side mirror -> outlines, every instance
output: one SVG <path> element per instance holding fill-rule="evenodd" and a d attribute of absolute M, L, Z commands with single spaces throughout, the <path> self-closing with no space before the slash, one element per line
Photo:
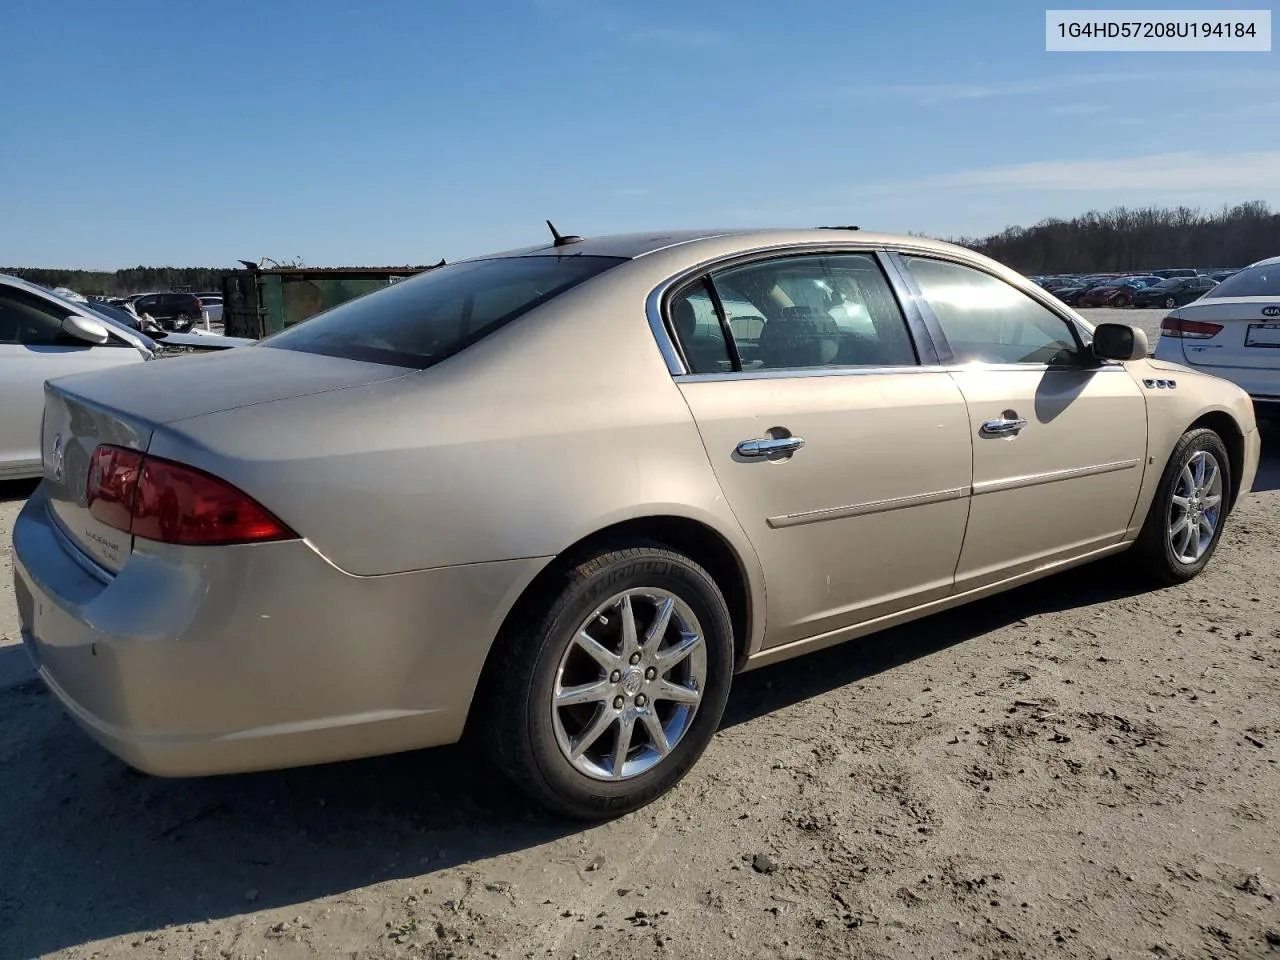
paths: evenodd
<path fill-rule="evenodd" d="M 1091 350 L 1096 358 L 1105 360 L 1128 361 L 1144 359 L 1149 355 L 1149 342 L 1146 334 L 1142 329 L 1125 324 L 1103 323 L 1095 327 Z"/>
<path fill-rule="evenodd" d="M 77 314 L 71 314 L 62 321 L 61 329 L 64 333 L 75 339 L 93 344 L 102 344 L 109 341 L 110 335 L 107 327 L 97 319 Z"/>

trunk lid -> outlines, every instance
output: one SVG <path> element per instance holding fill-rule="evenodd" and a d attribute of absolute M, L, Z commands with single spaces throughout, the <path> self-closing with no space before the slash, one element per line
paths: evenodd
<path fill-rule="evenodd" d="M 1242 297 L 1238 298 L 1211 298 L 1195 301 L 1174 311 L 1170 316 L 1188 320 L 1223 324 L 1223 329 L 1210 339 L 1182 339 L 1183 352 L 1189 364 L 1202 367 L 1222 367 L 1275 369 L 1280 366 L 1280 297 Z"/>
<path fill-rule="evenodd" d="M 45 384 L 45 407 L 42 437 L 43 475 L 51 513 L 62 533 L 101 567 L 113 573 L 121 568 L 132 552 L 132 536 L 96 520 L 88 511 L 86 493 L 90 461 L 99 444 L 108 443 L 145 452 L 155 425 L 147 419 L 108 409 L 75 394 L 52 381 Z"/>
<path fill-rule="evenodd" d="M 131 366 L 126 377 L 120 368 L 46 382 L 42 450 L 44 480 L 53 516 L 64 536 L 105 570 L 114 573 L 124 565 L 133 549 L 133 536 L 98 521 L 89 513 L 86 495 L 90 461 L 99 444 L 112 444 L 145 453 L 157 425 L 221 411 L 392 379 L 415 372 L 405 368 L 271 348 L 248 347 L 216 353 L 159 360 Z"/>

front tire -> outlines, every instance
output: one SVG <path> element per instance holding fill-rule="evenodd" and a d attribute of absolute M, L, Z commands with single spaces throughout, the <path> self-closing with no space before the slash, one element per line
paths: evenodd
<path fill-rule="evenodd" d="M 1177 306 L 1176 301 L 1173 297 L 1166 297 L 1164 304 L 1165 308 L 1171 309 Z"/>
<path fill-rule="evenodd" d="M 1142 530 L 1133 548 L 1142 562 L 1141 571 L 1147 578 L 1161 584 L 1170 585 L 1189 581 L 1202 571 L 1216 550 L 1227 514 L 1231 487 L 1230 463 L 1223 441 L 1213 430 L 1201 428 L 1189 431 L 1178 441 L 1165 468 Z"/>
<path fill-rule="evenodd" d="M 702 754 L 719 725 L 728 696 L 734 664 L 733 632 L 727 606 L 711 575 L 688 557 L 658 546 L 637 546 L 603 551 L 565 571 L 555 597 L 536 620 L 506 635 L 489 672 L 486 693 L 488 745 L 498 767 L 535 800 L 556 812 L 580 819 L 605 819 L 636 810 L 675 787 Z"/>

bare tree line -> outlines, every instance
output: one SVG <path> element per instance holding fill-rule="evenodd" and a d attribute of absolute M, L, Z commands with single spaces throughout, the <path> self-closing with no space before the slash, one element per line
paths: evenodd
<path fill-rule="evenodd" d="M 1069 219 L 1046 219 L 1030 227 L 1015 226 L 985 238 L 961 237 L 952 241 L 998 260 L 1023 273 L 1033 275 L 1059 273 L 1124 272 L 1175 267 L 1240 267 L 1264 258 L 1280 255 L 1280 214 L 1273 213 L 1264 201 L 1250 201 L 1209 214 L 1197 208 L 1118 207 L 1102 212 L 1094 211 Z"/>

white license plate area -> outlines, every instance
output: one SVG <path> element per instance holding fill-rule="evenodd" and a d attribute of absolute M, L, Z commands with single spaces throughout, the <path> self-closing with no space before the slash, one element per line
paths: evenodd
<path fill-rule="evenodd" d="M 1249 325 L 1246 332 L 1245 345 L 1249 347 L 1280 348 L 1280 322 L 1273 323 L 1258 323 Z"/>

